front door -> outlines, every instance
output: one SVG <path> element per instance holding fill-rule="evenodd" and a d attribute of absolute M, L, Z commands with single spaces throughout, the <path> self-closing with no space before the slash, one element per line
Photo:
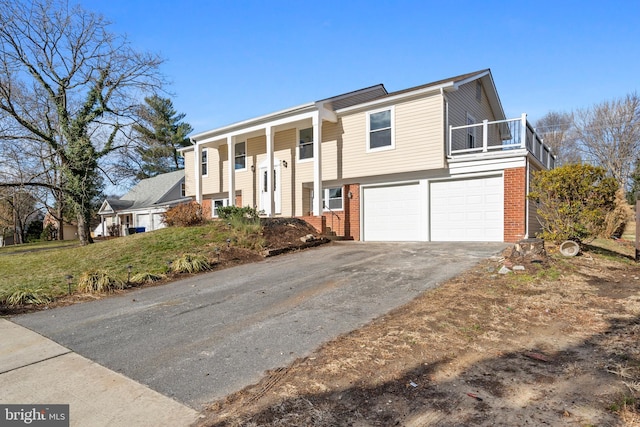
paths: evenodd
<path fill-rule="evenodd" d="M 267 161 L 260 163 L 260 178 L 259 176 L 260 184 L 260 210 L 265 212 L 268 216 L 270 214 L 269 203 L 269 199 L 267 189 L 267 178 L 268 170 Z M 281 175 L 280 170 L 280 162 L 276 159 L 274 159 L 273 182 L 273 193 L 275 209 L 274 215 L 281 213 L 281 200 L 280 179 Z"/>

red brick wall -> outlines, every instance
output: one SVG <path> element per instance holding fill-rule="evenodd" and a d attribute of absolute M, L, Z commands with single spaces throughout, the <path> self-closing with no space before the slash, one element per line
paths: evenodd
<path fill-rule="evenodd" d="M 525 237 L 526 229 L 526 168 L 522 168 L 504 169 L 504 242 L 517 242 Z"/>
<path fill-rule="evenodd" d="M 326 230 L 326 218 L 323 216 L 317 216 L 307 215 L 309 216 L 305 216 L 297 217 L 305 221 L 314 227 L 319 233 L 324 234 Z"/>
<path fill-rule="evenodd" d="M 345 203 L 345 207 L 344 214 L 345 218 L 344 223 L 344 235 L 358 241 L 360 240 L 360 184 L 350 184 L 344 186 L 343 192 Z M 351 192 L 352 198 L 347 197 Z"/>
<path fill-rule="evenodd" d="M 320 233 L 327 233 L 329 228 L 338 236 L 342 236 L 354 240 L 360 240 L 360 199 L 359 184 L 350 184 L 343 187 L 343 191 L 344 211 L 335 211 L 335 215 L 329 212 L 325 213 L 321 217 L 311 216 L 313 215 L 298 217 L 309 223 Z M 347 197 L 351 191 L 352 198 Z"/>

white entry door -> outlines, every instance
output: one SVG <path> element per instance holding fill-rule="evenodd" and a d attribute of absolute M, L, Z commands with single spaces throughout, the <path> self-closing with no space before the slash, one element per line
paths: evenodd
<path fill-rule="evenodd" d="M 259 168 L 260 174 L 259 178 L 260 182 L 260 210 L 265 212 L 268 216 L 270 214 L 269 197 L 268 198 L 267 183 L 268 169 L 267 162 L 265 161 L 261 163 Z M 280 163 L 278 159 L 274 159 L 273 182 L 273 193 L 275 209 L 274 215 L 281 213 L 281 188 L 280 177 L 281 179 Z"/>

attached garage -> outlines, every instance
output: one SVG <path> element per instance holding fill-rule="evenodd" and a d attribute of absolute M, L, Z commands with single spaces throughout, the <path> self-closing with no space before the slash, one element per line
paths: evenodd
<path fill-rule="evenodd" d="M 502 175 L 494 175 L 492 176 L 440 181 L 431 181 L 430 186 L 430 235 L 432 241 L 504 241 L 504 180 Z"/>
<path fill-rule="evenodd" d="M 136 227 L 140 228 L 144 227 L 146 231 L 150 231 L 150 218 L 149 214 L 136 214 Z"/>
<path fill-rule="evenodd" d="M 427 199 L 424 182 L 417 181 L 407 183 L 379 186 L 363 187 L 362 197 L 363 241 L 427 241 Z"/>

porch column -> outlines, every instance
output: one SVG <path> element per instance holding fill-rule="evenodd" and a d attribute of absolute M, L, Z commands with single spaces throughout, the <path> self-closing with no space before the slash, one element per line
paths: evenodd
<path fill-rule="evenodd" d="M 266 213 L 268 217 L 274 216 L 275 212 L 274 187 L 274 165 L 273 130 L 271 126 L 267 126 L 265 129 L 266 142 L 267 166 L 266 186 L 268 202 L 266 208 Z"/>
<path fill-rule="evenodd" d="M 228 156 L 229 156 L 228 167 L 228 206 L 235 206 L 235 144 L 236 136 L 227 136 Z"/>
<path fill-rule="evenodd" d="M 314 181 L 313 216 L 321 216 L 323 211 L 322 173 L 321 150 L 321 140 L 322 136 L 321 127 L 322 121 L 321 121 L 319 112 L 315 112 L 312 119 L 313 127 L 313 141 L 314 177 Z"/>
<path fill-rule="evenodd" d="M 201 185 L 202 175 L 201 152 L 201 147 L 197 142 L 194 151 L 195 176 L 195 192 L 196 202 L 200 204 L 202 203 Z"/>

